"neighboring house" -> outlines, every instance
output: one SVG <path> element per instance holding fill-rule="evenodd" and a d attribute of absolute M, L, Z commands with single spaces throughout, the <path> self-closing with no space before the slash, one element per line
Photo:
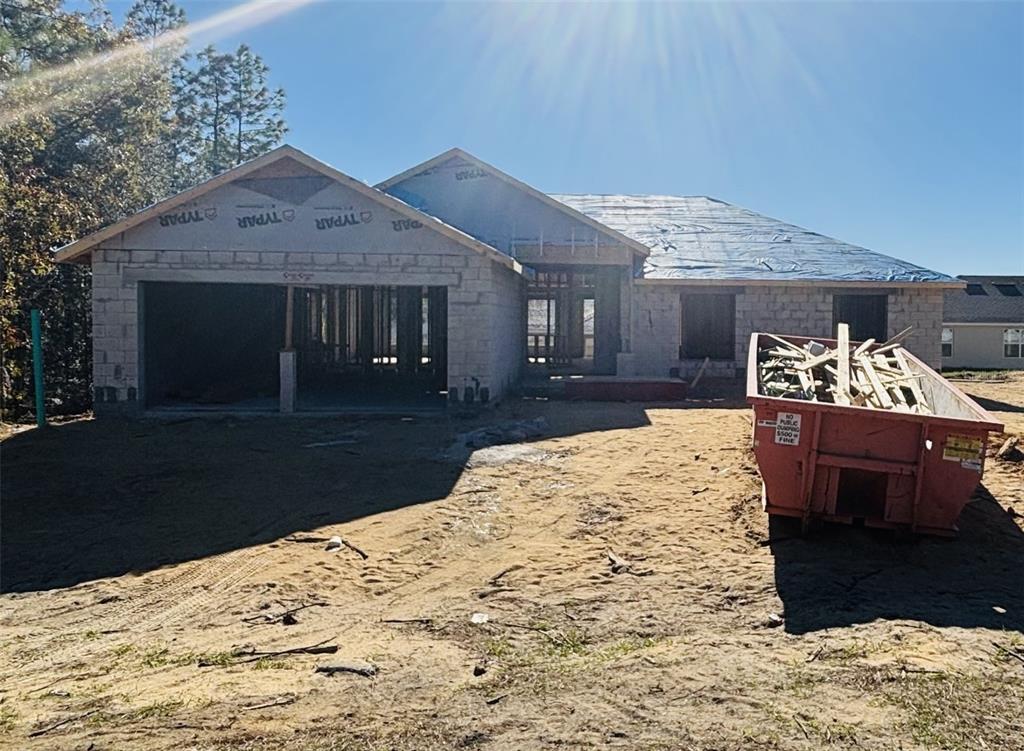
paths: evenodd
<path fill-rule="evenodd" d="M 974 368 L 981 369 L 1024 369 L 1024 276 L 960 276 L 967 285 L 962 289 L 948 290 L 945 295 L 943 326 L 941 335 L 942 365 L 944 369 Z"/>
<path fill-rule="evenodd" d="M 708 357 L 710 374 L 735 375 L 742 371 L 749 334 L 757 330 L 830 338 L 838 321 L 850 322 L 853 339 L 883 339 L 914 325 L 908 346 L 928 363 L 939 365 L 943 293 L 963 286 L 959 280 L 706 197 L 547 195 L 456 148 L 371 188 L 289 146 L 284 146 L 58 250 L 58 261 L 92 263 L 95 406 L 98 412 L 164 408 L 186 409 L 321 410 L 497 400 L 529 377 L 558 373 L 645 377 L 691 374 Z"/>

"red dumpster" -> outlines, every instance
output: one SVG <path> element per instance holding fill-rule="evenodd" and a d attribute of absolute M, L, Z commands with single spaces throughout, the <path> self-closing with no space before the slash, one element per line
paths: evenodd
<path fill-rule="evenodd" d="M 981 407 L 909 352 L 904 352 L 911 371 L 919 376 L 918 382 L 935 413 L 918 414 L 867 407 L 767 396 L 759 383 L 758 354 L 763 333 L 753 333 L 748 356 L 747 399 L 754 409 L 753 448 L 763 480 L 763 504 L 767 513 L 802 518 L 805 528 L 811 519 L 851 523 L 859 519 L 866 525 L 945 535 L 954 535 L 959 514 L 981 480 L 989 431 L 1001 431 L 1003 426 Z M 779 337 L 798 346 L 808 343 L 809 337 Z M 815 339 L 831 348 L 838 346 L 834 340 Z"/>

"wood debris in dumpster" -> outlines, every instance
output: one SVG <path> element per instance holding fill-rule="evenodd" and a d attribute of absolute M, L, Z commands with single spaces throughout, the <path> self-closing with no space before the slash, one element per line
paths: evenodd
<path fill-rule="evenodd" d="M 762 337 L 758 358 L 760 392 L 766 396 L 884 409 L 928 415 L 933 414 L 919 383 L 924 374 L 912 372 L 901 343 L 911 329 L 906 329 L 880 345 L 870 338 L 854 348 L 849 344 L 849 324 L 839 323 L 837 346 L 833 349 L 813 340 L 801 345 L 770 334 Z"/>

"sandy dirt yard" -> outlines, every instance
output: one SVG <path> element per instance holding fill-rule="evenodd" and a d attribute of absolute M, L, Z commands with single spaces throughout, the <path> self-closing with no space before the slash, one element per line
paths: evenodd
<path fill-rule="evenodd" d="M 659 405 L 517 401 L 481 416 L 407 420 L 203 419 L 122 423 L 85 420 L 10 434 L 2 445 L 2 595 L 0 599 L 0 746 L 21 749 L 659 749 L 1024 749 L 1024 463 L 989 458 L 983 484 L 961 517 L 959 539 L 905 539 L 884 531 L 829 525 L 801 538 L 792 524 L 769 522 L 760 509 L 760 481 L 750 448 L 750 412 L 736 396 Z M 1024 435 L 1024 375 L 1003 382 L 959 384 L 1005 422 L 1007 434 Z M 500 424 L 508 444 L 469 453 L 451 449 L 457 435 Z M 345 666 L 366 672 L 315 673 L 324 665 Z M 338 647 L 334 654 L 295 651 L 313 645 Z M 336 534 L 354 547 L 325 550 Z"/>

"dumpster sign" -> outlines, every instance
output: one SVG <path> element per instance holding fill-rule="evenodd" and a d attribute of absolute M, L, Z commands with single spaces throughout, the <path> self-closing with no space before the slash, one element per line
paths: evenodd
<path fill-rule="evenodd" d="M 958 434 L 948 434 L 943 450 L 943 459 L 949 461 L 957 461 L 965 468 L 980 471 L 983 447 L 983 441 L 980 437 Z"/>
<path fill-rule="evenodd" d="M 776 419 L 775 426 L 775 443 L 785 445 L 798 445 L 800 441 L 801 423 L 801 415 L 798 413 L 793 413 L 779 412 Z"/>

